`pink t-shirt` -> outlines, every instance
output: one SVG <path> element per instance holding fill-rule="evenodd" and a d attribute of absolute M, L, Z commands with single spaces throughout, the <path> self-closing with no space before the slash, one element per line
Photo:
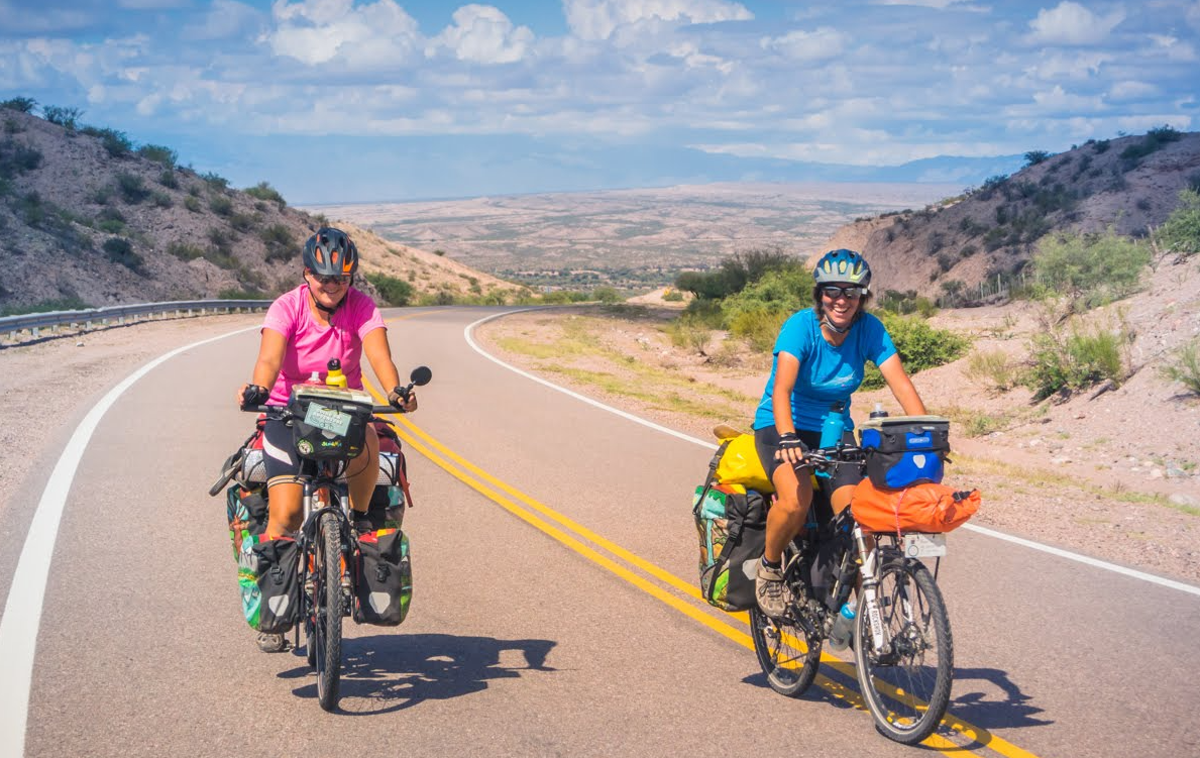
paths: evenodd
<path fill-rule="evenodd" d="M 284 293 L 274 301 L 267 312 L 263 326 L 278 332 L 288 339 L 280 373 L 271 391 L 269 405 L 286 405 L 293 384 L 307 380 L 314 370 L 324 380 L 329 359 L 339 358 L 350 388 L 363 388 L 360 364 L 363 338 L 374 329 L 385 327 L 381 314 L 370 297 L 350 287 L 343 303 L 334 314 L 328 327 L 320 325 L 309 310 L 307 284 L 302 284 L 294 290 Z"/>

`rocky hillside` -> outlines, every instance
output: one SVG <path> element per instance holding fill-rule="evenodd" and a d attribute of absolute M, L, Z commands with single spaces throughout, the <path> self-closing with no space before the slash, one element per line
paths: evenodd
<path fill-rule="evenodd" d="M 59 125 L 17 109 L 0 108 L 0 230 L 6 242 L 0 248 L 0 310 L 19 311 L 39 306 L 69 308 L 170 300 L 227 297 L 270 297 L 300 281 L 300 257 L 304 241 L 320 224 L 340 222 L 292 208 L 266 183 L 241 191 L 231 188 L 224 178 L 179 166 L 172 149 L 153 145 L 137 146 L 123 134 L 114 130 Z M 409 283 L 415 298 L 481 297 L 518 291 L 518 287 L 433 254 L 389 243 L 363 231 L 349 229 L 361 248 L 363 271 L 387 274 Z M 377 295 L 376 289 L 360 276 L 357 285 Z"/>
<path fill-rule="evenodd" d="M 959 198 L 915 212 L 906 212 L 862 220 L 840 230 L 825 248 L 846 246 L 863 251 L 871 263 L 881 287 L 900 291 L 913 290 L 922 294 L 938 294 L 946 283 L 961 282 L 968 291 L 983 282 L 1016 277 L 1029 259 L 1039 238 L 1052 231 L 1102 232 L 1110 227 L 1120 234 L 1142 238 L 1164 221 L 1177 206 L 1179 190 L 1190 185 L 1200 187 L 1200 133 L 1181 133 L 1164 127 L 1143 135 L 1089 142 L 1058 155 L 1028 154 L 1030 165 L 1009 177 L 995 177 Z"/>

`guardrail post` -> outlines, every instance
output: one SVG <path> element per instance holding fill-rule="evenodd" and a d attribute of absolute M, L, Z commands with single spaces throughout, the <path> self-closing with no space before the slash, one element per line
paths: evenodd
<path fill-rule="evenodd" d="M 35 326 L 36 327 L 32 327 L 31 332 L 32 337 L 36 340 L 39 336 L 39 328 Z"/>
<path fill-rule="evenodd" d="M 86 331 L 91 331 L 93 327 L 93 323 L 90 319 L 86 321 L 85 328 Z"/>
<path fill-rule="evenodd" d="M 180 309 L 176 308 L 175 311 L 175 317 L 178 318 L 179 318 L 181 313 Z"/>

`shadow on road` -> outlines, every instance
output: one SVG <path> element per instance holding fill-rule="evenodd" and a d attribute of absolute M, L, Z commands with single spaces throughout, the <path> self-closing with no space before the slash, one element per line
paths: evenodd
<path fill-rule="evenodd" d="M 433 634 L 385 634 L 344 640 L 341 684 L 342 712 L 348 715 L 374 715 L 406 709 L 427 700 L 447 699 L 485 690 L 490 679 L 518 678 L 523 671 L 556 671 L 545 662 L 556 642 L 536 639 L 513 640 Z M 306 683 L 294 691 L 297 696 L 316 699 L 316 676 L 305 662 L 300 647 L 300 666 L 280 673 L 280 678 L 304 678 Z M 508 661 L 502 663 L 501 656 L 509 650 L 516 655 L 504 656 Z M 518 657 L 524 665 L 512 661 Z"/>
<path fill-rule="evenodd" d="M 1054 724 L 1053 720 L 1036 718 L 1043 710 L 1033 705 L 1031 697 L 1023 693 L 1017 685 L 1001 670 L 985 668 L 956 668 L 954 674 L 953 696 L 948 711 L 961 719 L 982 728 L 1016 728 Z"/>

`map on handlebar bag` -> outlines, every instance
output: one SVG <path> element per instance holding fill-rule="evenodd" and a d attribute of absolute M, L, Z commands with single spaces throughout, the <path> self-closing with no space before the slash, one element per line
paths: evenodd
<path fill-rule="evenodd" d="M 304 420 L 306 424 L 342 437 L 346 436 L 351 420 L 351 416 L 337 409 L 324 406 L 314 401 L 310 402 Z"/>

